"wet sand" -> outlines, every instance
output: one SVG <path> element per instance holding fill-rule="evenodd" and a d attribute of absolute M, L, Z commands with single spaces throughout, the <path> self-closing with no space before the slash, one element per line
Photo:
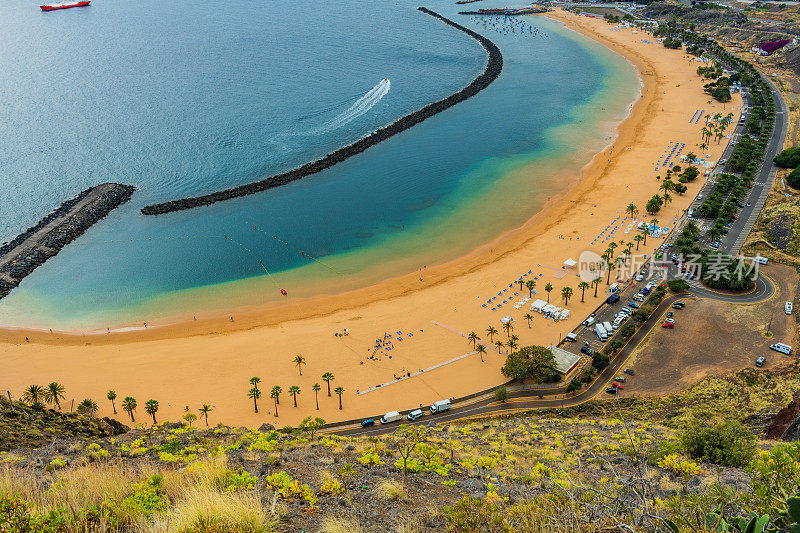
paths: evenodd
<path fill-rule="evenodd" d="M 209 419 L 234 425 L 295 424 L 307 415 L 319 415 L 329 421 L 372 415 L 465 394 L 505 382 L 499 371 L 505 357 L 490 348 L 482 363 L 477 354 L 464 357 L 473 347 L 459 333 L 474 331 L 489 345 L 485 329 L 491 325 L 501 332 L 494 340 L 507 340 L 499 321 L 505 314 L 514 317 L 519 346 L 556 343 L 600 303 L 607 286 L 602 282 L 597 299 L 589 289 L 582 304 L 577 275 L 561 268 L 563 261 L 591 248 L 601 254 L 609 242 L 590 244 L 593 238 L 618 217 L 625 218 L 624 208 L 632 201 L 643 214 L 646 201 L 658 192 L 665 169 L 652 170 L 670 142 L 685 143 L 684 153 L 700 154 L 701 125 L 688 122 L 699 108 L 708 114 L 733 112 L 737 119 L 742 103 L 738 96 L 724 107 L 702 92 L 702 82 L 695 73 L 698 63 L 681 51 L 667 50 L 650 35 L 559 11 L 547 15 L 598 41 L 628 58 L 638 70 L 645 87 L 629 118 L 618 126 L 616 140 L 582 169 L 581 174 L 560 177 L 571 184 L 522 227 L 506 233 L 460 259 L 348 293 L 304 300 L 288 297 L 285 304 L 233 310 L 227 314 L 195 321 L 191 315 L 171 324 L 149 324 L 148 328 L 109 333 L 72 334 L 17 330 L 0 332 L 4 381 L 16 397 L 30 383 L 62 382 L 76 402 L 88 396 L 100 402 L 102 415 L 112 414 L 105 392 L 113 388 L 120 399 L 131 394 L 142 404 L 151 397 L 160 401 L 160 419 L 179 419 L 185 404 L 196 410 L 203 402 L 216 406 Z M 514 310 L 518 297 L 495 312 L 480 306 L 503 289 L 528 294 L 508 285 L 530 269 L 537 276 L 538 297 L 546 299 L 545 283 L 552 283 L 551 301 L 558 304 L 562 286 L 573 288 L 569 320 L 554 322 L 536 314 L 530 328 L 523 318 L 529 306 Z M 701 176 L 656 215 L 661 225 L 672 227 L 704 182 Z M 293 384 L 302 388 L 297 409 L 284 391 L 277 420 L 268 390 L 277 383 L 286 391 Z M 257 415 L 247 394 L 250 376 L 261 376 L 264 395 Z M 339 411 L 336 396 L 328 398 L 321 374 L 328 371 L 336 375 L 331 387 L 344 386 L 343 410 Z M 417 372 L 438 365 L 442 366 L 372 392 L 356 394 L 408 372 Z M 393 349 L 374 351 L 375 340 L 392 333 Z M 637 231 L 625 232 L 628 222 L 613 234 L 613 241 L 632 241 Z M 712 142 L 706 153 L 716 161 L 725 145 Z M 311 384 L 321 383 L 320 410 L 316 412 Z M 638 253 L 648 253 L 664 239 L 648 238 Z M 292 360 L 299 353 L 307 359 L 302 378 Z M 336 337 L 347 327 L 348 336 Z M 141 409 L 137 420 L 146 420 Z"/>

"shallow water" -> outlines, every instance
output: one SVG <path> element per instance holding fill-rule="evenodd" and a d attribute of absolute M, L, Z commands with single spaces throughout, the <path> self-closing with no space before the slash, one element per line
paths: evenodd
<path fill-rule="evenodd" d="M 239 185 L 302 164 L 461 88 L 483 69 L 487 55 L 476 41 L 403 2 L 370 4 L 369 16 L 352 0 L 322 6 L 278 2 L 258 5 L 240 0 L 220 4 L 202 0 L 187 6 L 145 0 L 135 3 L 95 0 L 91 7 L 44 14 L 25 1 L 9 0 L 0 4 L 0 62 L 5 74 L 0 81 L 0 170 L 0 240 L 10 239 L 68 197 L 100 181 L 118 181 L 139 187 L 133 199 L 30 275 L 0 306 L 1 324 L 60 328 L 86 328 L 136 322 L 201 309 L 253 304 L 280 298 L 280 287 L 302 296 L 348 289 L 457 257 L 526 220 L 563 185 L 552 177 L 580 167 L 607 142 L 640 89 L 633 69 L 624 59 L 546 19 L 525 16 L 525 22 L 547 33 L 547 37 L 508 35 L 482 28 L 450 2 L 438 1 L 425 5 L 487 36 L 500 46 L 505 60 L 503 75 L 482 93 L 338 166 L 285 187 L 207 207 L 156 217 L 140 215 L 142 205 Z M 388 76 L 388 92 L 378 83 Z"/>

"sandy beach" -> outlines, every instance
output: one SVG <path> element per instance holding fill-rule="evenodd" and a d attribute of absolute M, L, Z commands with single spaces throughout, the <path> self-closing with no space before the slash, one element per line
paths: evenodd
<path fill-rule="evenodd" d="M 519 345 L 554 344 L 599 305 L 607 292 L 604 279 L 597 296 L 588 289 L 582 302 L 577 273 L 561 268 L 567 258 L 577 259 L 585 249 L 602 253 L 610 242 L 631 242 L 637 232 L 624 208 L 632 202 L 639 210 L 637 222 L 653 218 L 644 216 L 646 200 L 657 193 L 666 169 L 656 166 L 665 153 L 674 152 L 669 164 L 686 165 L 677 158 L 691 152 L 716 162 L 728 140 L 700 151 L 702 121 L 691 121 L 701 109 L 705 115 L 741 113 L 740 96 L 723 106 L 706 95 L 695 69 L 701 64 L 681 50 L 668 50 L 648 34 L 611 25 L 599 18 L 585 18 L 559 11 L 547 15 L 625 56 L 638 69 L 644 88 L 628 119 L 618 126 L 616 140 L 582 169 L 580 175 L 555 176 L 571 184 L 523 226 L 502 235 L 460 259 L 348 293 L 255 308 L 239 308 L 224 315 L 194 320 L 191 315 L 175 322 L 116 332 L 58 333 L 18 330 L 0 331 L 4 383 L 17 398 L 30 383 L 63 382 L 69 400 L 96 399 L 102 416 L 113 414 L 105 392 L 113 388 L 119 397 L 134 396 L 140 404 L 136 421 L 147 421 L 142 405 L 151 397 L 160 401 L 159 419 L 178 419 L 187 405 L 195 412 L 203 403 L 215 406 L 209 421 L 246 426 L 295 424 L 310 414 L 336 421 L 429 404 L 442 398 L 462 396 L 506 381 L 499 371 L 504 359 L 486 336 L 489 325 L 501 332 L 493 340 L 507 340 L 499 319 L 511 315 Z M 513 308 L 528 291 L 512 283 L 536 278 L 537 298 L 547 299 L 546 283 L 554 285 L 549 300 L 562 306 L 561 287 L 569 286 L 575 291 L 567 306 L 572 313 L 567 320 L 555 322 L 535 313 L 530 326 L 523 317 L 530 307 Z M 704 182 L 702 174 L 656 215 L 660 225 L 672 228 Z M 250 376 L 260 376 L 263 394 L 257 415 L 247 394 Z M 464 336 L 474 330 L 488 348 L 483 363 Z M 341 411 L 335 394 L 329 398 L 321 374 L 334 373 L 331 388 L 344 387 Z M 278 418 L 268 392 L 274 384 L 282 387 Z M 651 237 L 636 253 L 650 254 L 664 239 Z M 301 387 L 297 409 L 286 392 L 293 384 Z M 300 353 L 307 359 L 301 375 L 292 360 Z M 313 383 L 320 383 L 319 411 L 315 410 Z M 498 292 L 507 303 L 492 311 Z M 376 339 L 392 340 L 376 350 Z M 413 376 L 387 384 L 410 372 Z M 120 410 L 119 419 L 131 421 Z"/>

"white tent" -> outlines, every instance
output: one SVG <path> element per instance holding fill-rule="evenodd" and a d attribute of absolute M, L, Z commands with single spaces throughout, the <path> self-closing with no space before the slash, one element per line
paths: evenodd
<path fill-rule="evenodd" d="M 531 310 L 541 313 L 542 313 L 545 306 L 549 304 L 544 300 L 538 299 L 531 304 Z"/>
<path fill-rule="evenodd" d="M 572 268 L 576 266 L 577 262 L 571 258 L 569 258 L 563 262 L 563 265 L 567 268 Z"/>
<path fill-rule="evenodd" d="M 565 308 L 561 311 L 560 319 L 563 320 L 564 320 L 570 316 L 570 312 L 569 309 Z"/>

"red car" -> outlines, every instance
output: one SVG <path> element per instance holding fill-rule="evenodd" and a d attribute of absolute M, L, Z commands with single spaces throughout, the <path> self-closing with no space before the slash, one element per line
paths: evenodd
<path fill-rule="evenodd" d="M 674 323 L 672 322 L 664 322 L 662 325 L 663 328 L 674 328 Z"/>
<path fill-rule="evenodd" d="M 620 390 L 623 390 L 624 388 L 623 384 L 622 384 L 618 382 L 613 382 L 612 385 L 612 387 L 614 387 Z"/>

